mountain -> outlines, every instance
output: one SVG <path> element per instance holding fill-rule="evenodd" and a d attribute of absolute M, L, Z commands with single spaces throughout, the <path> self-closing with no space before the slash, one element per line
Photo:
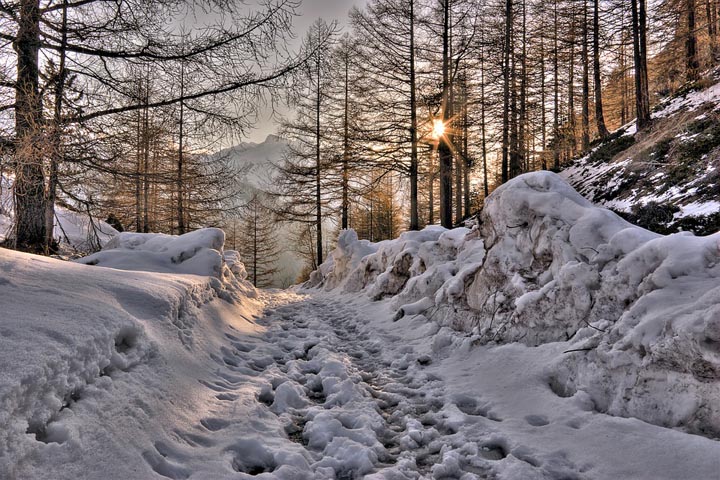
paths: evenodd
<path fill-rule="evenodd" d="M 248 192 L 265 189 L 270 183 L 275 170 L 274 165 L 282 161 L 288 150 L 288 144 L 282 138 L 271 134 L 261 143 L 249 142 L 244 142 L 220 151 L 215 156 L 227 159 L 239 174 L 241 184 L 247 187 Z"/>
<path fill-rule="evenodd" d="M 244 142 L 221 151 L 215 155 L 226 158 L 238 173 L 242 197 L 247 200 L 254 192 L 268 190 L 276 171 L 275 165 L 279 164 L 288 152 L 288 145 L 286 141 L 275 135 L 268 135 L 262 143 Z M 277 272 L 273 277 L 273 287 L 285 287 L 295 283 L 304 266 L 304 260 L 294 252 L 292 247 L 291 224 L 278 222 L 277 227 L 278 245 L 281 251 L 276 264 Z M 244 252 L 240 252 L 241 258 Z"/>

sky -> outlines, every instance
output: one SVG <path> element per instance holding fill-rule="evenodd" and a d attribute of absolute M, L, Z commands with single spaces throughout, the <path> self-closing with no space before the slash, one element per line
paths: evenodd
<path fill-rule="evenodd" d="M 346 27 L 348 11 L 354 6 L 363 6 L 366 0 L 303 0 L 300 11 L 301 15 L 295 20 L 295 29 L 296 37 L 291 46 L 296 48 L 300 46 L 305 33 L 315 20 L 320 17 L 329 22 L 334 20 L 338 20 L 338 25 L 342 28 Z M 270 118 L 269 109 L 259 121 L 255 130 L 248 132 L 244 141 L 256 142 L 257 143 L 262 142 L 268 135 L 277 133 L 278 126 L 275 120 Z"/>

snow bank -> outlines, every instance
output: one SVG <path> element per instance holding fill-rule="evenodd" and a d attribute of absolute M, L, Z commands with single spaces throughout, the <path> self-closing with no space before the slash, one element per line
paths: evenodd
<path fill-rule="evenodd" d="M 102 251 L 76 261 L 88 265 L 95 265 L 125 270 L 134 270 L 163 273 L 175 273 L 222 277 L 225 261 L 222 253 L 225 237 L 223 230 L 215 228 L 204 228 L 179 236 L 151 233 L 136 233 L 124 232 L 117 235 L 105 245 Z M 236 257 L 230 254 L 231 261 L 236 264 Z"/>
<path fill-rule="evenodd" d="M 447 231 L 438 227 L 403 234 L 399 239 L 376 244 L 360 243 L 352 231 L 341 234 L 341 246 L 315 278 L 315 286 L 349 292 L 364 291 L 374 300 L 392 295 L 397 317 L 422 314 L 440 324 L 473 333 L 475 343 L 521 342 L 531 346 L 572 339 L 569 351 L 558 362 L 548 381 L 559 394 L 571 396 L 581 389 L 588 393 L 598 411 L 637 417 L 656 424 L 687 427 L 693 431 L 720 435 L 720 361 L 720 234 L 702 238 L 683 233 L 664 237 L 629 224 L 608 210 L 593 206 L 553 172 L 523 174 L 499 188 L 487 200 L 479 228 Z"/>
<path fill-rule="evenodd" d="M 225 348 L 229 334 L 246 335 L 257 328 L 250 320 L 260 309 L 259 303 L 245 294 L 255 292 L 249 285 L 239 290 L 215 277 L 153 273 L 93 267 L 0 249 L 0 479 L 69 478 L 155 478 L 158 474 L 173 478 L 188 478 L 187 469 L 168 457 L 167 446 L 190 425 L 198 423 L 221 403 L 216 397 L 219 392 L 203 385 L 219 381 L 214 372 L 219 367 L 211 352 Z M 218 461 L 205 478 L 220 478 L 235 475 L 231 460 Z M 130 245 L 132 238 L 154 244 L 150 237 L 121 237 L 115 245 Z M 218 240 L 217 234 L 206 232 L 196 235 L 209 242 Z M 211 457 L 221 459 L 222 453 L 214 450 Z M 186 250 L 177 246 L 173 255 Z"/>

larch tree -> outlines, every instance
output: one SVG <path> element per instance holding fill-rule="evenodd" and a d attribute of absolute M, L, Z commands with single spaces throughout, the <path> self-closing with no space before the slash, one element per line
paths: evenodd
<path fill-rule="evenodd" d="M 285 120 L 282 126 L 283 136 L 290 141 L 289 153 L 280 168 L 275 194 L 283 199 L 278 204 L 277 211 L 282 218 L 289 221 L 309 223 L 313 225 L 315 237 L 315 264 L 322 264 L 324 256 L 323 232 L 325 216 L 323 208 L 330 203 L 325 193 L 329 190 L 329 181 L 339 183 L 333 174 L 333 159 L 327 148 L 331 135 L 331 127 L 326 121 L 329 115 L 327 97 L 333 80 L 332 69 L 333 48 L 337 33 L 336 23 L 329 24 L 318 18 L 306 36 L 303 48 L 312 52 L 305 67 L 296 74 L 291 103 L 295 110 L 295 117 Z"/>
<path fill-rule="evenodd" d="M 261 193 L 255 193 L 240 211 L 239 216 L 239 228 L 237 245 L 250 280 L 255 287 L 267 287 L 272 285 L 274 276 L 278 270 L 276 263 L 279 255 L 277 223 L 272 210 L 267 203 L 271 200 Z"/>
<path fill-rule="evenodd" d="M 48 182 L 45 171 L 51 151 L 58 142 L 50 137 L 68 133 L 70 124 L 84 128 L 89 124 L 106 121 L 123 112 L 152 109 L 184 102 L 186 108 L 192 108 L 191 103 L 211 100 L 221 117 L 235 128 L 248 127 L 252 117 L 233 116 L 230 112 L 236 108 L 241 112 L 256 108 L 256 100 L 265 92 L 279 85 L 281 79 L 304 63 L 304 58 L 281 54 L 298 2 L 294 0 L 271 0 L 253 12 L 244 5 L 224 2 L 193 3 L 177 0 L 150 2 L 127 0 L 109 3 L 99 0 L 75 2 L 56 0 L 42 3 L 38 0 L 18 0 L 4 3 L 0 13 L 2 53 L 17 68 L 14 78 L 0 83 L 3 100 L 9 97 L 13 100 L 0 106 L 0 112 L 11 112 L 15 122 L 10 137 L 14 153 L 14 182 L 15 210 L 12 243 L 19 249 L 36 252 L 48 251 L 48 220 L 52 215 L 54 181 Z M 180 94 L 166 83 L 152 101 L 137 100 L 132 91 L 131 65 L 151 66 L 157 72 L 181 62 L 205 70 L 205 78 Z M 203 8 L 234 20 L 193 31 L 189 42 L 180 41 L 172 23 L 165 20 L 182 16 L 194 8 Z M 50 92 L 63 95 L 78 93 L 72 102 L 56 102 L 61 114 L 46 115 L 42 106 Z M 41 74 L 46 61 L 61 66 L 50 79 Z M 72 90 L 63 85 L 71 79 L 74 83 Z M 48 128 L 54 121 L 63 128 Z M 278 52 L 278 56 L 269 56 L 270 51 Z"/>

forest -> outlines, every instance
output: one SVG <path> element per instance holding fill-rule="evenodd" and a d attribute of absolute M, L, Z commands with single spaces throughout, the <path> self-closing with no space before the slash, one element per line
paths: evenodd
<path fill-rule="evenodd" d="M 720 459 L 720 61 L 719 0 L 0 0 L 0 480 L 486 480 L 706 480 L 719 477 Z"/>
<path fill-rule="evenodd" d="M 635 118 L 639 132 L 652 128 L 651 110 L 660 99 L 678 91 L 702 88 L 703 74 L 718 62 L 718 3 L 708 0 L 617 1 L 613 0 L 373 0 L 351 10 L 340 29 L 337 21 L 318 19 L 304 35 L 293 31 L 293 20 L 302 9 L 298 0 L 265 0 L 249 6 L 237 2 L 4 0 L 0 7 L 0 124 L 2 188 L 12 191 L 12 201 L 1 206 L 11 218 L 4 245 L 24 251 L 49 254 L 58 252 L 56 204 L 90 216 L 92 224 L 103 219 L 119 230 L 181 234 L 205 225 L 222 227 L 259 258 L 273 258 L 277 249 L 268 244 L 258 256 L 258 234 L 267 239 L 275 222 L 291 222 L 293 242 L 312 271 L 323 262 L 340 229 L 351 228 L 374 242 L 437 223 L 449 229 L 477 213 L 492 190 L 520 174 L 537 170 L 559 171 Z M 257 191 L 240 191 L 236 165 L 217 151 L 250 132 L 261 111 L 282 107 L 286 113 L 277 115 L 278 133 L 290 145 L 287 153 L 273 162 L 275 171 Z M 301 35 L 302 45 L 294 50 L 288 46 L 294 35 Z M 260 266 L 265 280 L 275 268 L 266 262 Z"/>

